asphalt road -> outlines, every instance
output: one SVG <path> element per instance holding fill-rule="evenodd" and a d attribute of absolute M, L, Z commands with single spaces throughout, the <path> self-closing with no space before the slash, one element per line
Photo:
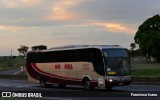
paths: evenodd
<path fill-rule="evenodd" d="M 20 71 L 20 68 L 13 68 L 15 69 L 3 70 L 5 71 L 0 71 L 0 75 L 15 75 L 13 74 L 17 72 Z"/>
<path fill-rule="evenodd" d="M 0 90 L 1 94 L 0 94 L 2 97 L 2 92 L 21 93 L 40 93 L 42 96 L 42 98 L 38 97 L 39 98 L 23 98 L 26 99 L 35 99 L 39 100 L 40 99 L 44 99 L 49 100 L 47 99 L 59 100 L 63 99 L 64 100 L 82 100 L 80 99 L 87 100 L 95 100 L 99 99 L 101 100 L 105 100 L 110 98 L 112 100 L 117 100 L 117 98 L 122 100 L 126 100 L 127 98 L 131 100 L 143 99 L 148 100 L 152 99 L 156 100 L 160 100 L 160 86 L 146 85 L 133 85 L 117 87 L 113 87 L 113 89 L 109 91 L 110 90 L 100 89 L 96 88 L 91 91 L 85 91 L 83 87 L 81 86 L 73 86 L 69 85 L 64 88 L 60 88 L 54 85 L 48 88 L 43 88 L 38 84 L 29 83 L 25 80 L 14 80 L 0 79 Z M 145 96 L 138 96 L 140 97 L 135 96 L 131 96 L 131 94 L 134 94 L 143 95 Z M 158 96 L 148 96 L 148 94 L 153 94 Z M 147 95 L 146 97 L 145 95 L 146 93 Z"/>

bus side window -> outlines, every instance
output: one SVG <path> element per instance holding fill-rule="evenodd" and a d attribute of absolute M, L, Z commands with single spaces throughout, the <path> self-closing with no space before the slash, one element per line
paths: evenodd
<path fill-rule="evenodd" d="M 75 52 L 74 50 L 65 50 L 67 51 L 63 51 L 63 61 L 66 62 L 74 62 L 75 55 L 74 51 Z"/>
<path fill-rule="evenodd" d="M 55 51 L 50 53 L 50 57 L 52 62 L 60 62 L 62 59 L 62 51 Z"/>
<path fill-rule="evenodd" d="M 93 49 L 92 51 L 93 59 L 93 65 L 96 72 L 101 75 L 104 75 L 104 68 L 103 59 L 101 51 L 97 49 Z"/>
<path fill-rule="evenodd" d="M 34 55 L 31 53 L 30 52 L 27 56 L 27 62 L 34 62 Z"/>
<path fill-rule="evenodd" d="M 91 54 L 91 49 L 82 49 L 80 50 L 76 50 L 75 53 L 75 59 L 76 61 L 80 61 L 91 62 L 92 61 Z"/>

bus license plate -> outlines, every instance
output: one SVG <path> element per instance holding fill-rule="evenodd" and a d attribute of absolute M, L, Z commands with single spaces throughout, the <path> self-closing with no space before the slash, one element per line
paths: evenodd
<path fill-rule="evenodd" d="M 119 85 L 123 85 L 123 83 L 119 83 Z"/>

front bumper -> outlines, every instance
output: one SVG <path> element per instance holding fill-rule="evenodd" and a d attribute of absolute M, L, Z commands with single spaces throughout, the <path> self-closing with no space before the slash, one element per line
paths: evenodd
<path fill-rule="evenodd" d="M 132 82 L 131 81 L 127 81 L 115 82 L 110 82 L 106 80 L 105 82 L 105 86 L 121 86 L 128 85 Z"/>

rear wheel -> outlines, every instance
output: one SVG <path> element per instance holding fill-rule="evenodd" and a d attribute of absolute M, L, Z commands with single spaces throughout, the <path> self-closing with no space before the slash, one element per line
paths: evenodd
<path fill-rule="evenodd" d="M 58 85 L 59 88 L 65 88 L 67 86 L 65 85 Z"/>
<path fill-rule="evenodd" d="M 42 79 L 41 77 L 40 81 L 41 87 L 46 88 L 48 85 L 43 77 Z"/>
<path fill-rule="evenodd" d="M 85 79 L 84 82 L 84 86 L 86 90 L 91 90 L 93 88 L 89 79 Z"/>

